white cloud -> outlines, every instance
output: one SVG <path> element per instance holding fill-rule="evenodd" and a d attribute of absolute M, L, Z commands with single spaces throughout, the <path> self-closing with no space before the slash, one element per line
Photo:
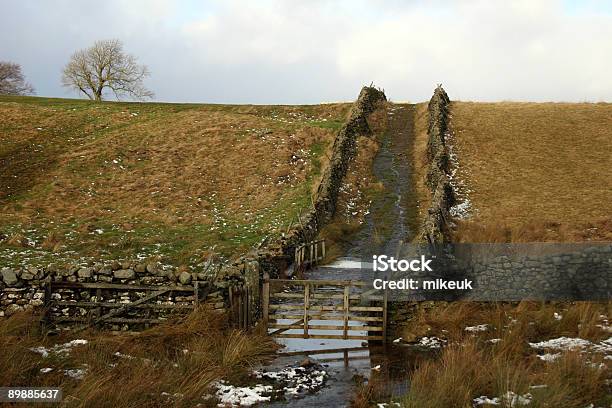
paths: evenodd
<path fill-rule="evenodd" d="M 443 82 L 452 98 L 477 100 L 612 100 L 612 41 L 612 14 L 599 3 L 591 2 L 583 9 L 568 9 L 561 0 L 466 1 L 307 1 L 216 1 L 202 5 L 198 2 L 146 1 L 112 1 L 97 3 L 65 0 L 54 4 L 41 1 L 13 2 L 0 23 L 0 35 L 16 38 L 3 48 L 1 58 L 21 62 L 30 79 L 43 95 L 65 95 L 59 85 L 59 72 L 71 52 L 101 38 L 117 37 L 124 41 L 126 49 L 148 64 L 153 74 L 149 84 L 160 100 L 271 103 L 293 103 L 354 98 L 360 85 L 374 81 L 394 99 L 426 100 L 437 82 Z"/>

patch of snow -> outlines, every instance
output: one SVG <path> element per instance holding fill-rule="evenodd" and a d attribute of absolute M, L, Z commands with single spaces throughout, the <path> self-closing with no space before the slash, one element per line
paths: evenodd
<path fill-rule="evenodd" d="M 562 320 L 563 316 L 560 314 L 556 312 L 554 312 L 553 316 L 555 320 Z"/>
<path fill-rule="evenodd" d="M 64 374 L 69 377 L 76 380 L 82 380 L 86 374 L 88 369 L 84 368 L 79 368 L 81 369 L 70 369 L 64 370 Z"/>
<path fill-rule="evenodd" d="M 470 332 L 482 332 L 487 330 L 488 329 L 488 325 L 486 324 L 482 324 L 480 325 L 464 327 L 466 328 L 463 330 Z"/>
<path fill-rule="evenodd" d="M 561 353 L 555 353 L 553 354 L 547 353 L 545 354 L 536 356 L 541 360 L 543 361 L 550 362 L 554 361 L 557 359 L 561 356 Z"/>
<path fill-rule="evenodd" d="M 220 402 L 218 406 L 223 407 L 227 405 L 236 406 L 250 406 L 262 402 L 267 402 L 271 400 L 271 396 L 264 394 L 271 394 L 274 388 L 270 385 L 263 385 L 259 384 L 251 387 L 237 387 L 230 385 L 225 385 L 223 381 L 220 381 L 215 384 L 217 389 L 216 395 Z"/>
<path fill-rule="evenodd" d="M 88 341 L 83 339 L 78 339 L 62 344 L 58 344 L 48 349 L 43 346 L 36 347 L 34 348 L 30 348 L 31 351 L 41 354 L 43 358 L 48 357 L 51 353 L 60 355 L 61 354 L 66 354 L 70 352 L 73 347 L 80 345 L 84 345 L 88 344 Z"/>
<path fill-rule="evenodd" d="M 585 339 L 577 338 L 560 337 L 558 338 L 549 340 L 536 343 L 528 343 L 532 348 L 541 349 L 548 349 L 569 350 L 579 348 L 581 349 L 589 346 L 593 343 Z"/>
<path fill-rule="evenodd" d="M 502 340 L 499 338 L 494 338 L 492 339 L 487 340 L 487 342 L 492 344 L 496 344 Z"/>
<path fill-rule="evenodd" d="M 41 373 L 45 374 L 50 372 L 53 371 L 53 368 L 47 367 L 43 368 L 41 368 L 40 371 Z"/>
<path fill-rule="evenodd" d="M 446 344 L 446 340 L 440 339 L 436 337 L 424 337 L 420 339 L 419 344 L 420 346 L 435 349 L 441 348 L 445 342 Z"/>

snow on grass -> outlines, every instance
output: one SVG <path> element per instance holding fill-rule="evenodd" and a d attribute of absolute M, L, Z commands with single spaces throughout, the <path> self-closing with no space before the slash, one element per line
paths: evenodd
<path fill-rule="evenodd" d="M 219 406 L 249 406 L 263 402 L 268 402 L 274 400 L 293 398 L 298 398 L 307 393 L 317 392 L 324 384 L 329 374 L 319 366 L 315 364 L 309 367 L 287 367 L 279 371 L 269 371 L 259 370 L 253 372 L 253 377 L 262 382 L 249 386 L 236 386 L 229 384 L 222 380 L 214 384 L 217 389 L 215 396 L 220 400 Z"/>
<path fill-rule="evenodd" d="M 62 344 L 58 344 L 54 346 L 49 349 L 43 346 L 36 347 L 34 348 L 30 348 L 31 351 L 41 354 L 45 358 L 51 354 L 55 354 L 59 355 L 66 354 L 70 353 L 73 347 L 80 345 L 84 345 L 88 344 L 88 341 L 83 339 L 78 339 Z"/>
<path fill-rule="evenodd" d="M 522 395 L 517 394 L 511 391 L 509 391 L 501 397 L 490 398 L 486 396 L 481 396 L 473 399 L 473 406 L 475 407 L 486 404 L 491 405 L 498 405 L 505 404 L 502 406 L 511 407 L 516 407 L 528 405 L 531 403 L 533 396 L 529 393 Z"/>
<path fill-rule="evenodd" d="M 418 345 L 424 347 L 435 349 L 438 349 L 442 347 L 446 342 L 446 340 L 440 339 L 436 337 L 424 337 L 419 340 L 419 341 Z"/>
<path fill-rule="evenodd" d="M 598 343 L 592 343 L 591 341 L 579 338 L 560 337 L 536 343 L 528 343 L 533 348 L 541 350 L 555 350 L 560 351 L 575 350 L 579 350 L 583 352 L 598 353 L 603 354 L 605 359 L 608 360 L 612 359 L 612 337 L 609 338 Z M 553 361 L 560 356 L 560 352 L 556 354 L 550 354 L 538 355 L 538 358 L 544 361 Z"/>
<path fill-rule="evenodd" d="M 463 330 L 474 333 L 477 332 L 482 332 L 487 330 L 488 329 L 488 325 L 486 324 L 482 324 L 480 325 L 464 327 L 466 328 Z"/>

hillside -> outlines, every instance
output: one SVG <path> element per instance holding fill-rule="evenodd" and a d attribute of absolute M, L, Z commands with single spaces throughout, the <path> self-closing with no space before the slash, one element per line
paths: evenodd
<path fill-rule="evenodd" d="M 32 263 L 44 263 L 82 257 L 111 258 L 143 258 L 155 256 L 173 264 L 192 264 L 202 261 L 211 251 L 228 256 L 252 246 L 266 235 L 286 229 L 299 213 L 310 205 L 311 189 L 324 163 L 325 153 L 350 108 L 350 103 L 301 106 L 205 105 L 191 104 L 127 103 L 110 102 L 95 104 L 80 100 L 21 97 L 0 97 L 0 249 L 0 263 L 15 264 L 27 259 Z"/>
<path fill-rule="evenodd" d="M 612 201 L 612 155 L 612 104 L 568 103 L 489 103 L 451 102 L 450 141 L 455 158 L 455 181 L 459 188 L 461 221 L 456 232 L 455 240 L 465 242 L 511 242 L 612 240 L 612 219 L 610 209 Z"/>

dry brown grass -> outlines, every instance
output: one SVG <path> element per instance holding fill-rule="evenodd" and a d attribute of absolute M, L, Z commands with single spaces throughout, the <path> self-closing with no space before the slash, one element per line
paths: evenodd
<path fill-rule="evenodd" d="M 533 302 L 522 302 L 518 304 L 494 304 L 482 305 L 477 303 L 456 302 L 447 304 L 432 304 L 430 309 L 422 309 L 403 336 L 408 339 L 416 333 L 420 336 L 435 336 L 447 339 L 449 344 L 443 351 L 439 359 L 427 361 L 413 372 L 410 379 L 410 391 L 402 402 L 405 407 L 471 407 L 473 398 L 483 395 L 491 397 L 504 395 L 508 390 L 519 394 L 531 393 L 533 397 L 532 407 L 583 407 L 593 403 L 597 406 L 607 406 L 610 402 L 610 387 L 605 382 L 612 375 L 609 362 L 599 367 L 603 361 L 601 355 L 568 351 L 552 363 L 539 360 L 528 343 L 559 337 L 579 337 L 598 342 L 610 336 L 601 326 L 601 314 L 609 316 L 612 309 L 612 303 L 597 303 L 581 302 L 562 304 L 544 304 Z M 488 329 L 483 332 L 473 333 L 465 331 L 465 327 L 488 323 Z M 501 339 L 495 344 L 486 341 L 492 338 Z M 542 384 L 547 387 L 531 389 L 530 386 Z M 562 315 L 561 321 L 554 317 L 555 311 Z"/>
<path fill-rule="evenodd" d="M 473 217 L 467 222 L 460 223 L 455 240 L 464 242 L 612 240 L 612 225 L 609 206 L 612 201 L 612 179 L 609 175 L 612 170 L 612 104 L 526 103 L 487 103 L 453 102 L 451 106 L 451 125 L 454 136 L 454 147 L 459 159 L 459 175 L 471 190 L 469 197 L 475 211 Z"/>
<path fill-rule="evenodd" d="M 64 356 L 53 355 L 44 358 L 28 349 L 44 345 L 61 344 L 72 339 L 68 334 L 48 339 L 39 331 L 38 319 L 33 314 L 21 313 L 0 321 L 0 384 L 5 385 L 62 387 L 65 407 L 81 407 L 194 406 L 200 402 L 205 406 L 216 406 L 215 399 L 203 400 L 202 396 L 211 393 L 211 384 L 220 379 L 237 380 L 244 379 L 250 369 L 274 355 L 277 346 L 269 337 L 254 333 L 249 333 L 233 330 L 227 327 L 223 316 L 200 311 L 196 311 L 179 323 L 161 326 L 136 334 L 114 335 L 91 331 L 79 335 L 89 341 L 88 345 L 75 347 L 72 352 Z M 82 380 L 74 380 L 64 374 L 65 369 L 86 368 L 87 372 Z M 54 368 L 52 372 L 44 374 L 39 371 L 44 367 Z M 123 357 L 117 355 L 119 351 Z"/>
<path fill-rule="evenodd" d="M 310 193 L 323 164 L 325 152 L 350 108 L 350 104 L 333 104 L 312 106 L 251 106 L 114 103 L 94 104 L 72 100 L 49 100 L 42 98 L 2 98 L 0 102 L 0 167 L 0 231 L 8 234 L 18 232 L 29 235 L 39 244 L 46 239 L 45 249 L 53 249 L 60 241 L 84 255 L 98 256 L 105 251 L 118 252 L 116 246 L 122 237 L 131 236 L 140 247 L 175 241 L 175 260 L 195 249 L 217 246 L 217 251 L 228 254 L 251 245 L 266 235 L 282 229 L 302 210 L 310 205 Z M 50 240 L 47 235 L 54 233 L 58 236 Z"/>

